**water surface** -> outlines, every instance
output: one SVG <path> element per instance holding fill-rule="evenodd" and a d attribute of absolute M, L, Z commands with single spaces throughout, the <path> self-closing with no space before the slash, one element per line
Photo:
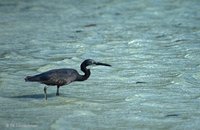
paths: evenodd
<path fill-rule="evenodd" d="M 90 129 L 101 130 L 120 130 L 124 129 L 145 130 L 161 130 L 165 129 L 174 130 L 186 130 L 191 129 L 195 130 L 199 129 L 200 117 L 200 91 L 199 87 L 200 83 L 200 26 L 199 22 L 200 18 L 200 2 L 197 0 L 186 1 L 188 0 L 142 0 L 138 1 L 128 0 L 124 1 L 116 0 L 101 0 L 103 1 L 93 0 L 76 1 L 64 0 L 59 1 L 53 0 L 44 0 L 26 1 L 22 0 L 12 1 L 2 0 L 0 4 L 0 111 L 0 125 L 1 129 L 38 129 L 45 130 L 53 129 L 86 130 Z M 111 64 L 113 68 L 105 67 L 92 67 L 92 73 L 90 78 L 84 82 L 77 82 L 60 88 L 60 97 L 55 96 L 56 88 L 52 87 L 48 88 L 48 100 L 44 101 L 43 89 L 44 85 L 24 82 L 24 77 L 56 68 L 75 68 L 81 73 L 79 69 L 80 63 L 84 60 L 89 58 Z"/>

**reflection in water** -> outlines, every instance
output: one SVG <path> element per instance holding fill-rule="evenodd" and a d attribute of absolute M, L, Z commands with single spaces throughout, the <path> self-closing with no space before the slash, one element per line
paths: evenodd
<path fill-rule="evenodd" d="M 26 95 L 14 96 L 10 97 L 11 98 L 20 98 L 18 99 L 23 98 L 27 98 L 40 99 L 44 99 L 44 94 L 34 94 L 30 95 Z M 57 95 L 53 94 L 47 94 L 49 98 L 50 97 L 54 97 Z"/>

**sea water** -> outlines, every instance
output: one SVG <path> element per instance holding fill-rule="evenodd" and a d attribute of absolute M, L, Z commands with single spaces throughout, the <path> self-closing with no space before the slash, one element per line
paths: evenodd
<path fill-rule="evenodd" d="M 119 0 L 73 0 L 42 0 L 27 1 L 21 0 L 2 0 L 0 3 L 0 115 L 0 128 L 3 129 L 68 130 L 162 130 L 186 130 L 190 129 L 195 130 L 199 130 L 200 116 L 200 23 L 200 2 L 196 0 L 127 0 L 123 1 Z M 47 91 L 49 100 L 45 101 L 43 90 L 44 85 L 37 83 L 30 83 L 23 81 L 26 76 L 40 73 L 51 69 L 60 68 L 72 68 L 77 69 L 79 73 L 83 74 L 80 70 L 80 65 L 82 61 L 88 58 L 107 63 L 112 65 L 112 67 L 105 67 L 101 66 L 91 67 L 91 75 L 89 79 L 83 82 L 75 82 L 60 88 L 60 96 L 56 96 L 56 87 L 49 87 Z"/>

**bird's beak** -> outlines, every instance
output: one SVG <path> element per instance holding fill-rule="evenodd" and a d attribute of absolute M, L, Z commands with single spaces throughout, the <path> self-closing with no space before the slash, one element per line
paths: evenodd
<path fill-rule="evenodd" d="M 105 63 L 95 62 L 95 65 L 99 65 L 106 66 L 110 66 L 111 68 L 111 65 Z"/>

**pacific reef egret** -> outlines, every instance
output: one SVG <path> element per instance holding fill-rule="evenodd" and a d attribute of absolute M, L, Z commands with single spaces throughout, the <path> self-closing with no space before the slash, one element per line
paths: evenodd
<path fill-rule="evenodd" d="M 91 59 L 86 59 L 88 60 L 83 61 L 80 66 L 81 69 L 84 73 L 84 75 L 80 75 L 75 69 L 67 68 L 55 69 L 44 72 L 43 73 L 32 76 L 27 76 L 25 79 L 25 81 L 30 82 L 37 82 L 51 86 L 57 86 L 57 90 L 56 94 L 58 97 L 59 93 L 59 90 L 60 86 L 67 85 L 71 83 L 71 82 L 78 81 L 83 81 L 88 79 L 90 75 L 91 74 L 90 69 L 85 68 L 90 65 L 98 65 L 107 66 L 111 66 L 111 65 L 104 63 L 97 62 Z M 45 86 L 44 89 L 45 98 L 47 101 L 47 86 Z"/>

